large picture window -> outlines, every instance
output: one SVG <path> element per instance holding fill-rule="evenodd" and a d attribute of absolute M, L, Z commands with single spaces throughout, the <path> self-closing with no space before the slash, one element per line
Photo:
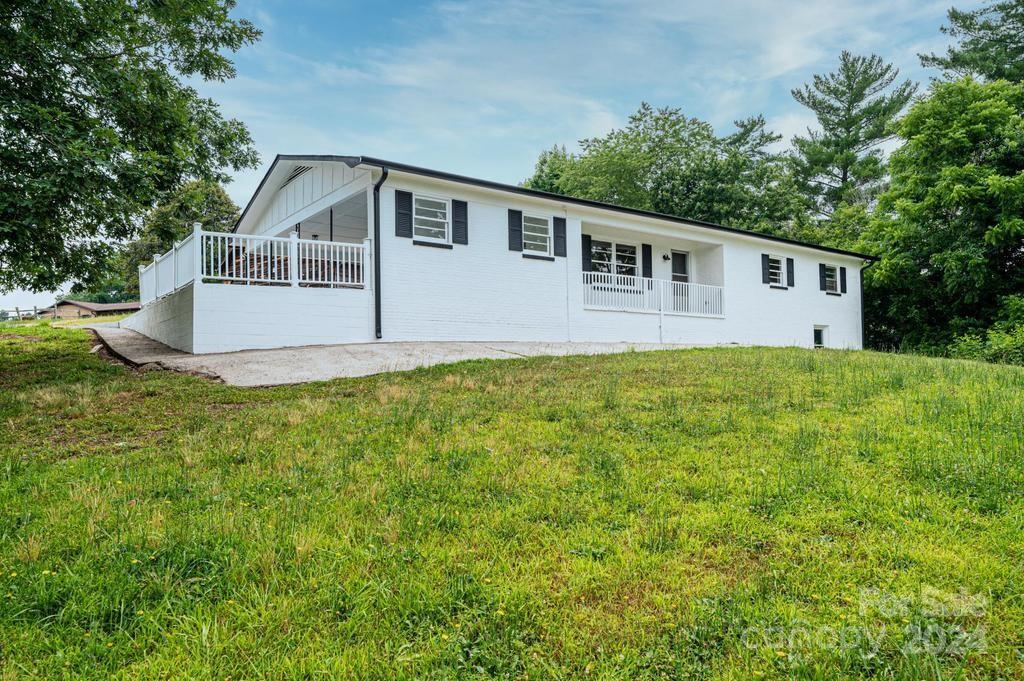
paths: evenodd
<path fill-rule="evenodd" d="M 444 243 L 448 242 L 450 238 L 450 203 L 444 199 L 415 195 L 414 200 L 413 223 L 413 238 Z"/>
<path fill-rule="evenodd" d="M 523 215 L 522 233 L 523 247 L 524 252 L 550 256 L 552 243 L 550 218 L 528 215 Z"/>
<path fill-rule="evenodd" d="M 638 272 L 637 265 L 637 247 L 633 245 L 623 244 L 592 239 L 591 244 L 591 267 L 594 272 L 612 273 L 620 275 L 637 276 Z"/>

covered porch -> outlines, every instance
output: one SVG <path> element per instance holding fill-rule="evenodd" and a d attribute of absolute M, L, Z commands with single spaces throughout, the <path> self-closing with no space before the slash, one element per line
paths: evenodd
<path fill-rule="evenodd" d="M 366 193 L 359 191 L 295 223 L 281 226 L 263 235 L 211 232 L 199 229 L 165 253 L 155 257 L 153 262 L 139 270 L 140 300 L 143 305 L 170 294 L 197 280 L 207 284 L 221 284 L 336 288 L 364 288 L 368 279 L 367 274 L 371 266 L 372 243 L 368 236 Z"/>
<path fill-rule="evenodd" d="M 721 244 L 667 234 L 643 233 L 607 224 L 584 222 L 582 226 L 583 244 L 582 300 L 586 309 L 713 317 L 723 317 L 725 313 L 723 249 Z"/>

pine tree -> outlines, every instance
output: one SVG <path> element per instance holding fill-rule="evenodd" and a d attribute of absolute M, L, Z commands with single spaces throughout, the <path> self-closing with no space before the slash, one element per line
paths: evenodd
<path fill-rule="evenodd" d="M 948 75 L 971 75 L 988 80 L 1004 79 L 1017 82 L 1024 80 L 1024 0 L 1008 0 L 995 3 L 973 11 L 950 9 L 947 16 L 950 25 L 940 28 L 943 33 L 959 41 L 958 45 L 948 48 L 945 55 L 920 55 L 923 66 L 940 68 Z"/>
<path fill-rule="evenodd" d="M 845 51 L 840 56 L 839 71 L 823 75 L 814 74 L 812 83 L 792 91 L 792 97 L 815 113 L 820 130 L 808 130 L 807 137 L 794 137 L 794 172 L 801 186 L 823 216 L 830 217 L 841 204 L 855 205 L 869 203 L 882 187 L 885 171 L 884 161 L 880 145 L 890 137 L 889 127 L 913 96 L 917 86 L 909 80 L 892 87 L 899 74 L 899 70 L 876 55 L 857 56 Z"/>

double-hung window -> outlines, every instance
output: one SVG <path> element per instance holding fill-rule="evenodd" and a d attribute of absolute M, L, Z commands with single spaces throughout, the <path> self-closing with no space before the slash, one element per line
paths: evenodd
<path fill-rule="evenodd" d="M 540 255 L 551 256 L 552 247 L 551 218 L 524 214 L 522 225 L 522 243 L 524 253 L 530 253 Z"/>
<path fill-rule="evenodd" d="M 829 293 L 839 293 L 839 283 L 838 270 L 836 266 L 829 265 L 825 265 L 823 269 L 824 277 L 824 290 Z"/>
<path fill-rule="evenodd" d="M 785 286 L 784 260 L 780 257 L 768 255 L 768 283 L 773 286 Z"/>
<path fill-rule="evenodd" d="M 414 195 L 413 204 L 413 238 L 431 242 L 450 243 L 450 220 L 451 210 L 450 201 L 443 199 L 426 196 Z"/>
<path fill-rule="evenodd" d="M 591 271 L 628 276 L 637 276 L 638 268 L 637 247 L 633 245 L 622 244 L 592 239 L 591 244 Z"/>

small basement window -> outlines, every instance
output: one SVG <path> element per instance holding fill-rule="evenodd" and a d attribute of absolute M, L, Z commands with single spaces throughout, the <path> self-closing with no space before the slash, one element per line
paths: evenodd
<path fill-rule="evenodd" d="M 825 291 L 831 293 L 839 293 L 839 287 L 838 270 L 836 266 L 830 265 L 824 265 L 824 273 Z"/>
<path fill-rule="evenodd" d="M 413 223 L 413 238 L 442 243 L 448 243 L 450 238 L 450 205 L 449 200 L 417 195 L 414 198 Z"/>
<path fill-rule="evenodd" d="M 827 326 L 815 326 L 813 330 L 813 344 L 814 348 L 819 349 L 826 347 L 826 338 Z"/>
<path fill-rule="evenodd" d="M 523 243 L 523 252 L 551 256 L 551 237 L 550 218 L 530 215 L 523 215 L 522 237 Z"/>
<path fill-rule="evenodd" d="M 770 256 L 768 258 L 768 266 L 769 284 L 773 286 L 785 286 L 784 266 L 782 257 Z"/>

